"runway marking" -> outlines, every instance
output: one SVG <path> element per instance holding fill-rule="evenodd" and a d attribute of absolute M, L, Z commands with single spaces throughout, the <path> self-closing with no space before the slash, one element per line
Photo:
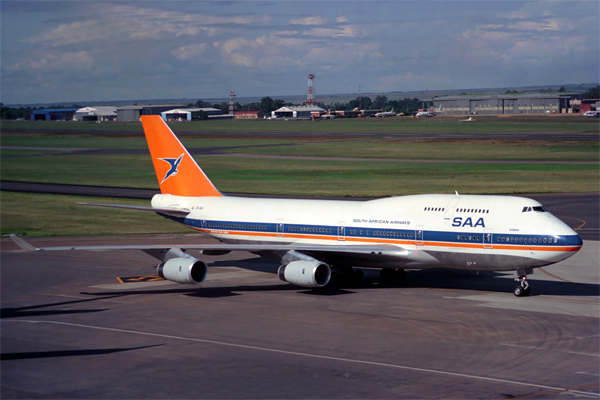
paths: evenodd
<path fill-rule="evenodd" d="M 575 283 L 573 282 L 559 277 L 544 270 L 543 268 L 539 267 L 538 269 L 548 275 L 552 277 L 568 283 Z"/>
<path fill-rule="evenodd" d="M 588 288 L 590 287 L 589 284 L 574 282 L 568 280 L 557 276 L 548 272 L 541 267 L 538 267 L 539 270 L 550 276 L 554 278 L 565 282 L 570 283 Z"/>
<path fill-rule="evenodd" d="M 500 345 L 505 346 L 516 347 L 536 350 L 555 351 L 550 349 L 531 346 L 520 345 L 514 344 L 503 343 Z M 558 352 L 571 354 L 589 356 L 596 357 L 600 357 L 600 355 L 598 354 L 587 353 L 577 352 L 558 350 Z"/>
<path fill-rule="evenodd" d="M 292 355 L 302 357 L 344 362 L 349 363 L 360 364 L 399 369 L 442 375 L 471 379 L 500 383 L 532 387 L 553 390 L 560 392 L 565 391 L 569 391 L 586 396 L 593 396 L 600 397 L 600 394 L 578 391 L 576 389 L 568 389 L 557 387 L 515 381 L 474 375 L 407 366 L 369 361 L 313 354 L 247 345 L 204 339 L 186 337 L 123 329 L 54 321 L 16 320 L 7 320 L 6 322 L 23 322 L 37 324 L 52 324 L 83 328 L 125 333 L 139 335 L 171 339 L 211 344 L 273 353 Z"/>
<path fill-rule="evenodd" d="M 566 389 L 549 392 L 534 394 L 530 395 L 511 398 L 509 399 L 512 400 L 521 399 L 546 395 L 560 393 L 569 392 L 573 391 L 578 393 L 579 394 L 582 392 L 578 392 L 578 389 L 582 389 L 600 386 L 600 384 L 593 384 L 595 385 L 590 385 L 578 387 L 570 389 Z M 591 393 L 583 392 L 589 395 L 596 395 L 595 393 Z"/>
<path fill-rule="evenodd" d="M 508 298 L 513 298 L 514 295 L 511 293 L 502 292 L 484 291 L 478 291 L 474 289 L 465 289 L 443 288 L 428 288 L 434 290 L 442 290 L 451 291 L 472 293 L 476 293 L 475 295 L 485 294 L 492 295 L 504 296 Z M 573 299 L 563 298 L 556 296 L 537 295 L 532 297 L 536 299 L 549 300 L 553 300 L 569 302 L 586 303 L 594 304 L 598 304 L 598 301 L 588 300 Z M 444 298 L 451 299 L 465 299 L 465 297 L 456 297 L 444 296 Z M 571 283 L 577 284 L 579 283 L 572 282 L 568 282 Z M 586 284 L 578 284 L 581 285 L 585 285 Z"/>
<path fill-rule="evenodd" d="M 146 275 L 144 276 L 135 276 L 121 277 L 117 277 L 117 280 L 122 284 L 126 283 L 139 282 L 149 282 L 160 281 L 165 280 L 157 275 Z"/>

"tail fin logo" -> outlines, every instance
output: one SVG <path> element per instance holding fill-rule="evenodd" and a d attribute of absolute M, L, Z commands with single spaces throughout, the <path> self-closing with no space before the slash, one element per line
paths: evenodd
<path fill-rule="evenodd" d="M 178 167 L 181 162 L 183 157 L 185 153 L 183 153 L 177 158 L 158 158 L 158 159 L 166 162 L 170 165 L 170 169 L 167 172 L 161 183 L 161 184 L 165 182 L 168 178 L 177 174 L 178 172 Z"/>

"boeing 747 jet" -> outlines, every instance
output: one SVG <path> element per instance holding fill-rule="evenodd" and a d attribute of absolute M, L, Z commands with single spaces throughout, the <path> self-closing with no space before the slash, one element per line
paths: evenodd
<path fill-rule="evenodd" d="M 446 194 L 429 194 L 392 197 L 361 202 L 333 200 L 264 199 L 225 196 L 217 189 L 160 116 L 142 116 L 142 122 L 161 193 L 154 196 L 149 207 L 110 205 L 105 206 L 150 211 L 218 239 L 220 244 L 187 245 L 183 248 L 167 246 L 92 246 L 36 248 L 17 236 L 12 238 L 25 250 L 101 250 L 140 249 L 159 259 L 158 274 L 165 279 L 184 284 L 199 284 L 207 277 L 208 268 L 206 262 L 188 254 L 188 250 L 199 250 L 206 255 L 224 254 L 231 251 L 246 251 L 261 255 L 279 255 L 281 262 L 278 272 L 279 278 L 294 285 L 311 288 L 324 287 L 339 278 L 363 276 L 361 268 L 380 268 L 382 277 L 403 275 L 405 269 L 441 268 L 480 271 L 517 271 L 514 293 L 517 297 L 531 294 L 526 277 L 536 268 L 559 262 L 575 254 L 583 246 L 579 235 L 533 199 L 520 197 Z"/>

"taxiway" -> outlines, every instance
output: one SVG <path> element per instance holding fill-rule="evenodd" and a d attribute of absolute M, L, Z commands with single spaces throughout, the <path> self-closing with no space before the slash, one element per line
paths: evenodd
<path fill-rule="evenodd" d="M 518 298 L 512 294 L 514 274 L 443 271 L 412 271 L 401 284 L 383 284 L 372 271 L 361 284 L 330 292 L 308 290 L 283 283 L 274 273 L 278 266 L 245 252 L 213 257 L 201 256 L 209 265 L 209 276 L 203 284 L 191 287 L 140 277 L 155 275 L 156 260 L 140 251 L 100 252 L 23 252 L 5 237 L 2 243 L 1 398 L 231 398 L 250 399 L 291 398 L 498 398 L 600 398 L 600 364 L 599 343 L 600 301 L 599 241 L 585 241 L 582 251 L 563 262 L 537 271 L 530 278 L 532 297 Z M 35 246 L 102 244 L 166 243 L 179 244 L 213 240 L 200 234 L 91 237 L 31 238 Z M 134 282 L 120 284 L 116 277 L 134 276 Z"/>

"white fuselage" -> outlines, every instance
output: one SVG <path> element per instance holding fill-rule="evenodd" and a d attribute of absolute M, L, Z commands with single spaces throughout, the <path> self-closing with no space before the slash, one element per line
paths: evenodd
<path fill-rule="evenodd" d="M 196 230 L 204 232 L 226 243 L 285 244 L 304 243 L 330 245 L 389 245 L 408 250 L 409 255 L 396 259 L 357 259 L 353 265 L 384 268 L 449 268 L 479 270 L 518 270 L 552 264 L 571 256 L 581 248 L 582 242 L 577 233 L 542 207 L 537 201 L 523 197 L 432 194 L 394 197 L 361 202 L 355 201 L 278 199 L 261 199 L 230 197 L 185 197 L 169 195 L 156 195 L 151 202 L 153 207 L 191 210 L 186 218 L 170 217 Z"/>

